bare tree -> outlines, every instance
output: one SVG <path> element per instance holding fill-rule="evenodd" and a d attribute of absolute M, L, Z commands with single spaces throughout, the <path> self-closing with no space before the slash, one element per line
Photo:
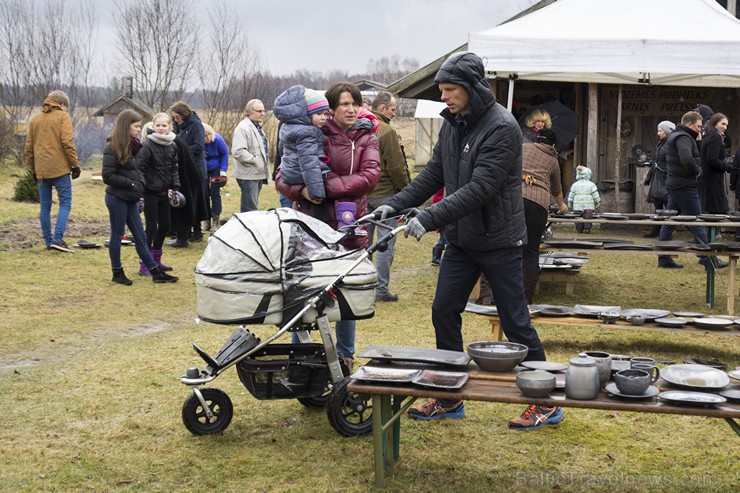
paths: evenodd
<path fill-rule="evenodd" d="M 190 0 L 115 0 L 115 8 L 121 14 L 116 19 L 116 35 L 118 42 L 118 50 L 124 61 L 124 67 L 134 79 L 135 92 L 145 103 L 154 108 L 162 109 L 183 96 L 188 82 L 193 75 L 192 71 L 199 32 L 194 17 L 194 2 Z"/>
<path fill-rule="evenodd" d="M 229 139 L 231 133 L 243 116 L 242 111 L 248 100 L 254 97 L 256 88 L 261 84 L 261 61 L 258 51 L 249 41 L 248 34 L 244 27 L 244 23 L 235 12 L 228 8 L 223 0 L 217 0 L 208 10 L 208 22 L 209 28 L 207 41 L 202 43 L 198 56 L 197 70 L 204 107 L 201 117 Z"/>
<path fill-rule="evenodd" d="M 416 70 L 419 66 L 418 60 L 411 58 L 406 58 L 402 59 L 397 54 L 390 57 L 382 57 L 378 59 L 370 59 L 368 62 L 368 71 L 373 80 L 388 84 Z"/>

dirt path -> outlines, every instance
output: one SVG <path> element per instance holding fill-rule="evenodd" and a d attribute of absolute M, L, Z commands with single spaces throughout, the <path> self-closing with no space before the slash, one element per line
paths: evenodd
<path fill-rule="evenodd" d="M 34 247 L 43 245 L 38 217 L 29 219 L 16 220 L 9 223 L 0 225 L 0 251 L 14 250 Z M 66 230 L 65 237 L 70 245 L 80 239 L 103 237 L 109 236 L 110 224 L 107 218 L 88 219 L 84 218 L 70 218 Z M 52 223 L 56 222 L 56 217 L 52 215 Z"/>

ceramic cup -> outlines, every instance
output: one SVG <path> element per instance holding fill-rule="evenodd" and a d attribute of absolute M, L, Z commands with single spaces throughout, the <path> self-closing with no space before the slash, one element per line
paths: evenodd
<path fill-rule="evenodd" d="M 641 370 L 646 372 L 650 375 L 651 379 L 651 383 L 656 382 L 660 376 L 659 370 L 656 366 L 648 364 L 632 364 L 630 369 Z"/>
<path fill-rule="evenodd" d="M 615 373 L 614 380 L 618 390 L 623 394 L 628 395 L 643 395 L 648 389 L 651 383 L 651 375 L 647 371 L 639 369 L 631 369 L 629 370 L 623 370 Z"/>
<path fill-rule="evenodd" d="M 612 359 L 610 354 L 605 352 L 588 351 L 584 353 L 580 353 L 580 355 L 584 355 L 593 359 L 596 361 L 596 365 L 599 373 L 599 381 L 602 386 L 608 382 L 611 376 L 611 361 Z"/>
<path fill-rule="evenodd" d="M 633 365 L 638 364 L 645 364 L 653 366 L 655 366 L 655 359 L 647 357 L 634 357 L 630 359 L 630 367 L 633 367 Z"/>

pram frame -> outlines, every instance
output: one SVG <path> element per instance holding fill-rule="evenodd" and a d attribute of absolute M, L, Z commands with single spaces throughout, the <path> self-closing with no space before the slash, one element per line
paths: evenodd
<path fill-rule="evenodd" d="M 194 344 L 195 349 L 208 365 L 203 371 L 191 367 L 186 374 L 180 377 L 181 382 L 189 387 L 202 408 L 205 415 L 210 419 L 214 419 L 214 413 L 199 387 L 214 380 L 225 371 L 255 354 L 297 326 L 305 325 L 302 319 L 309 310 L 315 309 L 320 315 L 314 322 L 320 334 L 325 352 L 332 388 L 345 379 L 340 363 L 328 316 L 323 312 L 324 308 L 333 306 L 336 299 L 332 291 L 358 266 L 376 251 L 385 248 L 390 240 L 406 228 L 405 224 L 393 228 L 367 249 L 343 271 L 332 279 L 330 283 L 305 303 L 304 307 L 287 322 L 274 334 L 226 364 L 219 364 Z M 311 342 L 309 330 L 294 330 L 300 343 Z M 371 221 L 377 215 L 372 213 L 358 219 L 355 225 Z M 399 212 L 398 217 L 410 217 L 417 212 L 415 208 Z M 228 420 L 222 427 L 204 433 L 222 432 L 229 424 L 232 410 L 230 408 Z M 187 399 L 183 411 L 183 418 L 185 421 L 185 408 L 188 404 Z M 381 223 L 376 223 L 378 227 L 389 228 Z M 332 421 L 332 427 L 343 433 Z M 186 423 L 186 427 L 195 433 L 193 429 Z M 191 376 L 197 370 L 198 377 Z M 223 394 L 224 398 L 231 404 L 227 396 Z"/>

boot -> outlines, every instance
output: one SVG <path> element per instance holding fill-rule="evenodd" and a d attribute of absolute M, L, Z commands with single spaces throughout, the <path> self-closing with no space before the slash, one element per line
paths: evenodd
<path fill-rule="evenodd" d="M 431 263 L 432 265 L 439 266 L 441 261 L 441 257 L 444 250 L 444 245 L 440 245 L 438 244 L 433 247 L 433 253 Z"/>
<path fill-rule="evenodd" d="M 203 234 L 202 232 L 200 222 L 192 227 L 192 232 L 189 239 L 193 242 L 198 242 L 203 241 Z"/>
<path fill-rule="evenodd" d="M 218 214 L 213 214 L 211 220 L 211 227 L 215 232 L 220 226 L 220 215 Z"/>
<path fill-rule="evenodd" d="M 168 283 L 177 282 L 179 278 L 175 276 L 172 276 L 162 271 L 160 268 L 149 269 L 152 276 L 153 283 Z"/>
<path fill-rule="evenodd" d="M 189 246 L 188 242 L 188 238 L 190 234 L 190 229 L 181 229 L 176 232 L 176 240 L 167 242 L 167 245 L 176 248 L 185 248 Z"/>
<path fill-rule="evenodd" d="M 481 275 L 480 280 L 480 288 L 479 297 L 475 301 L 476 304 L 483 305 L 493 305 L 493 299 L 492 292 L 488 282 L 484 275 Z"/>
<path fill-rule="evenodd" d="M 533 302 L 533 298 L 535 290 L 540 274 L 539 270 L 535 271 L 523 270 L 523 276 L 524 290 L 526 302 L 530 306 Z"/>
<path fill-rule="evenodd" d="M 140 268 L 138 274 L 139 275 L 145 277 L 149 277 L 152 275 L 151 274 L 143 261 L 140 260 Z"/>
<path fill-rule="evenodd" d="M 211 227 L 211 221 L 210 219 L 206 219 L 206 220 L 201 221 L 201 230 L 205 232 L 210 231 Z"/>
<path fill-rule="evenodd" d="M 339 361 L 344 375 L 347 376 L 351 375 L 353 372 L 353 367 L 354 361 L 352 357 L 339 355 Z"/>
<path fill-rule="evenodd" d="M 134 283 L 126 277 L 123 268 L 118 269 L 112 269 L 113 274 L 112 281 L 124 285 L 131 285 Z"/>
<path fill-rule="evenodd" d="M 172 271 L 173 267 L 162 263 L 161 260 L 163 253 L 163 249 L 156 250 L 152 249 L 151 252 L 153 258 L 160 270 L 165 271 Z"/>

